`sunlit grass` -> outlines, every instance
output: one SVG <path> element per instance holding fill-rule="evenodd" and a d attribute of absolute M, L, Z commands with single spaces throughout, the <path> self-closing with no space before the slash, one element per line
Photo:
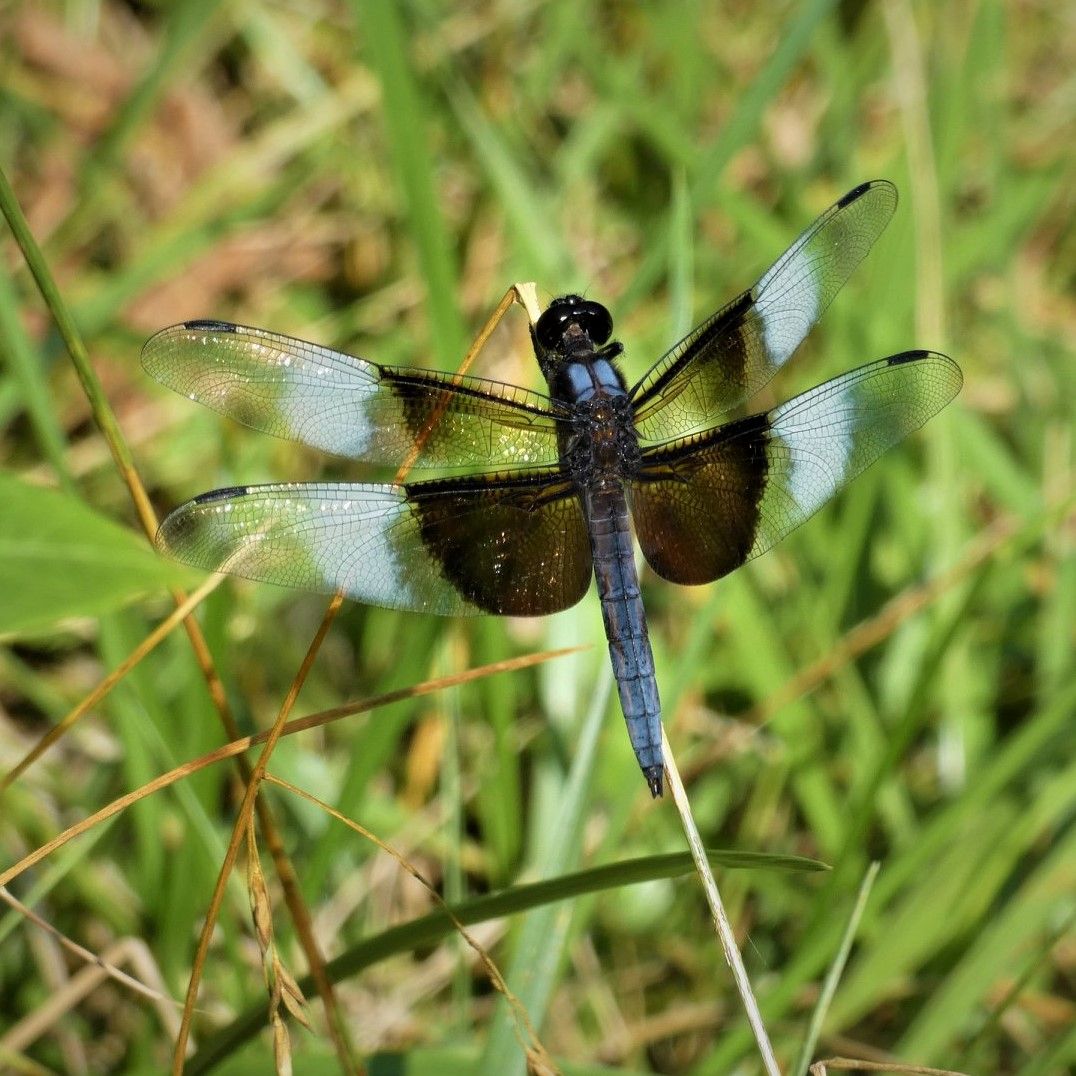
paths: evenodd
<path fill-rule="evenodd" d="M 158 512 L 213 485 L 369 472 L 245 430 L 145 382 L 137 352 L 152 330 L 198 315 L 264 325 L 382 361 L 452 369 L 510 282 L 534 278 L 547 296 L 581 288 L 613 310 L 629 376 L 757 276 L 815 214 L 858 181 L 886 175 L 903 195 L 893 223 L 760 408 L 873 358 L 918 345 L 948 351 L 966 372 L 962 397 L 770 554 L 709 589 L 686 590 L 643 576 L 668 728 L 708 847 L 818 857 L 834 868 L 824 877 L 751 868 L 719 876 L 780 1059 L 796 1058 L 871 860 L 882 863 L 815 1050 L 988 1073 L 1055 1073 L 1076 1064 L 1071 1026 L 1076 576 L 1072 528 L 1076 248 L 1071 239 L 1073 34 L 1054 5 L 688 5 L 396 6 L 171 4 L 168 9 L 76 0 L 0 10 L 4 75 L 0 161 L 58 288 L 47 309 L 9 235 L 0 249 L 0 443 L 5 474 L 61 486 L 136 534 L 136 513 L 53 324 L 59 308 L 85 345 L 108 406 Z M 270 768 L 373 830 L 465 905 L 498 888 L 685 849 L 671 805 L 650 802 L 616 710 L 598 694 L 607 660 L 595 597 L 548 621 L 447 622 L 345 605 L 299 698 L 303 714 L 398 690 L 392 705 L 281 741 Z M 689 875 L 543 905 L 483 940 L 557 1063 L 719 1075 L 758 1064 L 697 884 Z M 115 940 L 143 938 L 170 994 L 184 996 L 196 940 L 236 816 L 231 771 L 217 765 L 150 797 L 19 878 L 14 891 L 64 934 L 99 952 Z M 4 869 L 71 824 L 226 740 L 188 637 L 173 633 L 3 795 Z M 521 1071 L 520 1047 L 468 950 L 425 939 L 420 950 L 336 979 L 337 1000 L 358 1054 L 393 1049 L 438 1071 Z M 0 646 L 0 767 L 7 772 L 171 611 L 165 592 L 134 607 L 54 624 Z M 432 911 L 431 901 L 348 829 L 274 788 L 266 792 L 326 960 Z M 231 580 L 208 598 L 198 620 L 242 733 L 270 727 L 323 614 L 325 600 Z M 58 1071 L 84 1050 L 88 1071 L 160 1071 L 173 1042 L 145 998 L 105 985 L 53 1016 L 46 1033 L 16 1049 Z M 230 884 L 205 970 L 194 1037 L 219 1042 L 267 1000 L 241 879 Z M 0 920 L 0 1040 L 79 970 L 43 952 L 37 930 L 9 911 Z M 512 310 L 474 371 L 536 387 L 523 315 Z M 587 651 L 424 697 L 405 693 L 413 684 L 507 659 L 580 643 Z M 291 1032 L 296 1072 L 336 1065 L 316 994 L 309 994 L 315 1033 Z M 278 950 L 297 979 L 309 970 L 264 852 Z M 273 1049 L 263 1037 L 243 1054 L 264 1071 Z M 31 576 L 13 584 L 32 602 Z"/>

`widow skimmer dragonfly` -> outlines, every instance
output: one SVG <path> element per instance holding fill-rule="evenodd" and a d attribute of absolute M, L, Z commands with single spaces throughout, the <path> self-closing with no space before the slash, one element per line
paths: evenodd
<path fill-rule="evenodd" d="M 347 595 L 368 604 L 447 615 L 487 614 L 529 616 L 554 613 L 577 603 L 596 579 L 621 704 L 636 755 L 653 797 L 663 794 L 659 695 L 633 554 L 632 526 L 651 569 L 679 584 L 708 584 L 765 551 L 818 510 L 837 490 L 953 399 L 963 382 L 958 365 L 944 355 L 921 350 L 903 352 L 850 371 L 768 411 L 716 425 L 715 419 L 759 390 L 785 364 L 888 223 L 898 200 L 893 184 L 877 180 L 854 188 L 817 219 L 754 285 L 693 330 L 630 388 L 616 362 L 622 351 L 606 307 L 574 294 L 554 299 L 530 330 L 535 356 L 548 385 L 548 395 L 480 378 L 380 365 L 286 336 L 220 321 L 190 321 L 162 330 L 143 347 L 142 364 L 156 380 L 253 428 L 347 457 L 378 463 L 477 470 L 483 473 L 398 484 L 296 483 L 231 487 L 207 492 L 173 510 L 159 529 L 158 547 L 189 564 L 268 582 Z"/>

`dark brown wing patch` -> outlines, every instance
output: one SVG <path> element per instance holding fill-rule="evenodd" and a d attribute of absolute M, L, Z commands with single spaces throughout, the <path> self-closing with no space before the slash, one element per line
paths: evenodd
<path fill-rule="evenodd" d="M 591 576 L 591 551 L 583 513 L 573 486 L 558 471 L 535 476 L 483 476 L 407 485 L 408 500 L 428 557 L 464 601 L 485 613 L 522 616 L 545 615 L 574 605 L 588 589 Z"/>

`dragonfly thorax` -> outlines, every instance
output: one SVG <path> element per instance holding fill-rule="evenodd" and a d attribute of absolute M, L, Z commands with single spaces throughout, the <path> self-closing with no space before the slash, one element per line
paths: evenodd
<path fill-rule="evenodd" d="M 640 459 L 640 449 L 633 422 L 633 412 L 630 400 L 619 379 L 619 373 L 607 362 L 601 360 L 591 364 L 571 364 L 566 371 L 577 380 L 588 379 L 585 391 L 579 394 L 573 402 L 572 431 L 565 446 L 564 461 L 574 480 L 581 486 L 594 482 L 601 484 L 620 480 L 634 474 Z M 618 378 L 616 383 L 604 384 L 602 376 Z"/>

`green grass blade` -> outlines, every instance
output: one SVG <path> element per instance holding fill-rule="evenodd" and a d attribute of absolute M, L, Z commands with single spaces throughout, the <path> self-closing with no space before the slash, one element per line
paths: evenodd
<path fill-rule="evenodd" d="M 847 962 L 864 911 L 880 867 L 879 862 L 873 862 L 865 875 L 847 923 L 837 952 L 824 981 L 810 1020 L 800 1053 L 789 1071 L 794 1076 L 804 1076 L 808 1070 L 830 1005 Z"/>
<path fill-rule="evenodd" d="M 32 424 L 37 442 L 43 456 L 49 462 L 61 484 L 72 493 L 74 488 L 66 458 L 66 439 L 55 413 L 50 392 L 39 357 L 26 333 L 19 316 L 16 293 L 4 268 L 0 266 L 0 350 L 7 362 L 18 385 L 27 414 Z"/>
<path fill-rule="evenodd" d="M 135 478 L 135 469 L 132 454 L 113 413 L 99 379 L 93 369 L 81 335 L 61 295 L 40 248 L 31 232 L 6 175 L 0 168 L 0 211 L 5 217 L 72 360 L 95 419 L 121 472 L 131 491 L 144 528 L 152 533 L 154 517 L 143 490 Z"/>
<path fill-rule="evenodd" d="M 189 61 L 190 54 L 220 4 L 220 0 L 179 0 L 170 6 L 160 49 L 113 117 L 109 126 L 96 141 L 80 173 L 80 200 L 56 238 L 65 243 L 90 223 L 106 188 L 108 177 L 141 125 L 146 122 L 177 72 Z"/>
<path fill-rule="evenodd" d="M 430 109 L 417 81 L 407 51 L 402 9 L 392 4 L 352 2 L 368 60 L 379 76 L 382 90 L 382 111 L 396 173 L 404 197 L 410 233 L 416 244 L 425 285 L 433 352 L 441 369 L 453 369 L 464 355 L 466 334 L 458 304 L 459 287 L 455 259 L 441 212 L 438 187 L 426 132 Z"/>
<path fill-rule="evenodd" d="M 656 879 L 681 877 L 694 871 L 691 855 L 687 852 L 642 858 L 605 865 L 475 898 L 448 910 L 465 926 L 552 905 L 571 898 Z M 389 929 L 360 943 L 331 961 L 327 967 L 333 982 L 342 981 L 391 956 L 429 946 L 452 934 L 456 928 L 449 913 L 438 911 Z M 203 1073 L 265 1025 L 265 1004 L 260 1004 L 237 1018 L 229 1027 L 204 1042 L 187 1067 L 191 1074 Z M 708 852 L 709 862 L 717 868 L 823 872 L 826 865 L 801 857 L 714 850 Z M 312 985 L 305 979 L 299 983 L 305 992 Z M 524 994 L 517 992 L 521 1001 L 526 1002 Z M 510 974 L 505 977 L 514 990 Z"/>
<path fill-rule="evenodd" d="M 574 869 L 581 853 L 585 809 L 592 779 L 599 736 L 608 705 L 613 683 L 611 668 L 603 664 L 574 753 L 568 779 L 559 799 L 559 808 L 546 833 L 535 868 L 541 877 Z M 546 903 L 528 915 L 519 926 L 512 957 L 505 974 L 505 980 L 516 995 L 532 1023 L 538 1030 L 542 1026 L 555 974 L 562 959 L 571 917 L 570 911 Z M 521 1051 L 514 1017 L 504 999 L 498 999 L 483 1057 L 484 1070 L 508 1074 L 524 1072 L 525 1059 Z"/>
<path fill-rule="evenodd" d="M 69 494 L 29 485 L 0 471 L 0 591 L 5 597 L 0 606 L 0 634 L 25 633 L 50 627 L 61 618 L 73 616 L 95 616 L 128 603 L 145 594 L 192 582 L 198 576 L 183 566 L 159 557 L 138 535 L 94 511 Z"/>
<path fill-rule="evenodd" d="M 731 158 L 756 136 L 763 114 L 809 48 L 814 34 L 824 19 L 836 6 L 836 0 L 808 0 L 780 34 L 777 47 L 765 65 L 740 99 L 733 115 L 711 147 L 700 157 L 693 186 L 696 199 L 702 202 L 711 198 Z"/>

